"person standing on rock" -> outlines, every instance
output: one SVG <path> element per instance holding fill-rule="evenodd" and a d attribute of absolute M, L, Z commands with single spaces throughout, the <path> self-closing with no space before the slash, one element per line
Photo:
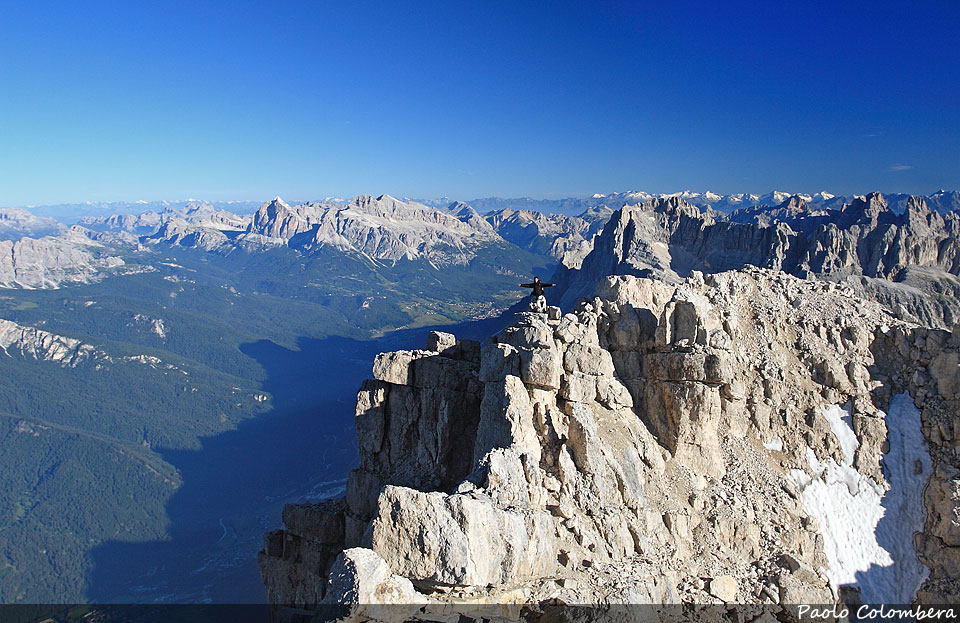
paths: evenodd
<path fill-rule="evenodd" d="M 529 306 L 530 311 L 542 313 L 547 313 L 547 306 L 543 288 L 556 286 L 552 283 L 542 283 L 539 278 L 535 277 L 533 283 L 519 284 L 519 287 L 532 288 L 531 298 Z"/>

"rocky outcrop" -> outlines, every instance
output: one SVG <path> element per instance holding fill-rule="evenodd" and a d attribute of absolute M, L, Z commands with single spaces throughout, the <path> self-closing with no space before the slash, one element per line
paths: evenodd
<path fill-rule="evenodd" d="M 504 239 L 520 247 L 558 259 L 566 266 L 577 269 L 592 248 L 593 238 L 601 229 L 614 211 L 604 205 L 587 209 L 577 217 L 558 214 L 545 214 L 540 211 L 504 209 L 491 212 L 484 217 L 495 232 Z"/>
<path fill-rule="evenodd" d="M 318 605 L 327 593 L 327 579 L 342 549 L 360 545 L 378 508 L 378 492 L 388 484 L 425 492 L 446 490 L 463 480 L 472 468 L 473 442 L 480 417 L 481 385 L 479 381 L 480 343 L 456 340 L 451 334 L 433 333 L 428 349 L 380 354 L 374 363 L 373 379 L 365 382 L 357 397 L 356 418 L 360 455 L 359 466 L 350 473 L 345 498 L 306 506 L 289 505 L 284 511 L 284 523 L 292 529 L 268 536 L 260 560 L 271 601 L 285 604 Z M 335 591 L 347 590 L 342 584 Z"/>
<path fill-rule="evenodd" d="M 161 243 L 192 248 L 196 248 L 210 251 L 224 248 L 228 243 L 228 236 L 220 230 L 207 226 L 194 225 L 181 218 L 172 217 L 164 220 L 155 233 L 143 237 L 144 242 L 149 244 Z"/>
<path fill-rule="evenodd" d="M 16 240 L 25 237 L 38 238 L 46 236 L 55 236 L 66 231 L 67 227 L 56 220 L 48 217 L 38 217 L 26 209 L 12 208 L 1 208 L 0 213 L 0 239 Z"/>
<path fill-rule="evenodd" d="M 928 208 L 922 197 L 911 198 L 901 213 L 894 212 L 877 192 L 835 209 L 809 209 L 801 197 L 793 197 L 775 208 L 755 208 L 735 212 L 726 221 L 674 197 L 625 206 L 612 217 L 579 270 L 562 267 L 556 277 L 565 305 L 590 294 L 591 284 L 605 276 L 626 274 L 659 279 L 674 283 L 694 270 L 712 273 L 752 266 L 779 270 L 799 276 L 813 275 L 837 281 L 844 280 L 858 295 L 883 302 L 902 319 L 947 328 L 960 321 L 960 306 L 955 295 L 960 291 L 960 213 L 941 214 Z"/>
<path fill-rule="evenodd" d="M 105 246 L 91 240 L 85 236 L 82 229 L 73 227 L 57 237 L 25 238 L 16 241 L 0 240 L 0 288 L 58 288 L 61 284 L 78 283 L 89 283 L 100 279 L 109 271 L 123 265 L 123 260 L 110 254 Z"/>
<path fill-rule="evenodd" d="M 446 212 L 411 201 L 401 201 L 387 195 L 376 197 L 361 195 L 346 204 L 323 202 L 289 206 L 278 197 L 262 206 L 239 241 L 245 244 L 278 244 L 306 250 L 329 245 L 340 250 L 358 252 L 376 260 L 425 259 L 441 264 L 448 263 L 463 264 L 474 257 L 474 248 L 478 243 L 494 241 L 496 237 L 488 228 L 471 224 L 469 217 L 463 220 Z"/>
<path fill-rule="evenodd" d="M 478 353 L 477 345 L 434 334 L 427 350 L 380 354 L 356 401 L 360 466 L 349 475 L 346 498 L 286 507 L 283 530 L 268 534 L 259 559 L 271 602 L 304 609 L 393 595 L 401 602 L 567 604 L 756 602 L 769 604 L 830 603 L 856 586 L 864 599 L 955 599 L 959 507 L 956 461 L 957 340 L 951 332 L 923 329 L 898 320 L 876 303 L 858 299 L 850 288 L 757 268 L 705 276 L 696 272 L 674 284 L 631 276 L 609 276 L 569 314 L 522 312 Z M 929 481 L 925 505 L 907 503 Z M 374 569 L 368 577 L 353 569 Z"/>
<path fill-rule="evenodd" d="M 76 339 L 62 336 L 32 327 L 23 326 L 8 320 L 0 319 L 0 348 L 6 356 L 10 356 L 16 353 L 22 356 L 43 361 L 51 361 L 66 367 L 75 367 L 82 362 L 104 358 L 105 353 Z"/>
<path fill-rule="evenodd" d="M 92 365 L 96 370 L 113 363 L 133 363 L 157 369 L 187 373 L 177 367 L 151 355 L 131 355 L 116 357 L 110 355 L 101 349 L 77 339 L 57 334 L 34 327 L 21 325 L 10 320 L 0 319 L 0 352 L 9 358 L 14 356 L 59 364 L 59 366 L 73 368 L 83 365 Z M 158 319 L 161 332 L 164 326 Z M 138 315 L 135 319 L 144 317 Z"/>

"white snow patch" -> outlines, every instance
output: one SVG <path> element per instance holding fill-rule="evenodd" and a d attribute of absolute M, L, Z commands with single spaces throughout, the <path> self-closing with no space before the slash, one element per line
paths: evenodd
<path fill-rule="evenodd" d="M 910 603 L 929 571 L 918 559 L 913 544 L 914 533 L 923 529 L 925 514 L 921 495 L 933 466 L 921 430 L 920 415 L 908 394 L 900 394 L 891 399 L 890 412 L 886 417 L 890 450 L 882 459 L 882 467 L 887 483 L 885 487 L 862 475 L 851 466 L 858 443 L 845 411 L 837 405 L 826 406 L 823 411 L 844 452 L 843 465 L 838 465 L 831 457 L 820 463 L 812 449 L 806 448 L 811 475 L 802 470 L 791 470 L 790 475 L 800 488 L 802 502 L 807 513 L 818 520 L 829 567 L 825 572 L 836 595 L 840 586 L 858 585 L 863 603 Z"/>
<path fill-rule="evenodd" d="M 783 443 L 782 438 L 778 437 L 763 443 L 763 447 L 768 450 L 772 451 L 783 452 Z"/>
<path fill-rule="evenodd" d="M 824 417 L 826 418 L 830 425 L 831 430 L 841 446 L 844 456 L 844 465 L 848 466 L 852 465 L 856 451 L 859 446 L 859 442 L 852 428 L 852 422 L 849 404 L 842 408 L 837 405 L 827 405 L 822 408 Z"/>
<path fill-rule="evenodd" d="M 929 569 L 919 561 L 914 545 L 914 535 L 923 530 L 925 522 L 924 490 L 932 471 L 932 462 L 923 433 L 920 413 L 908 393 L 900 393 L 892 398 L 886 418 L 890 451 L 884 456 L 881 464 L 889 489 L 882 502 L 886 512 L 878 527 L 878 540 L 891 554 L 896 563 L 892 569 L 876 574 L 886 584 L 897 587 L 898 591 L 891 595 L 890 602 L 909 603 L 929 574 Z"/>

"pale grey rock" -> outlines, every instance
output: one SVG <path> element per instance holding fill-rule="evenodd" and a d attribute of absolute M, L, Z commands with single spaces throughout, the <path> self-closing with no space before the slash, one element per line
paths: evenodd
<path fill-rule="evenodd" d="M 427 351 L 397 351 L 388 353 L 381 353 L 375 358 L 373 366 L 373 377 L 378 380 L 399 385 L 414 385 L 414 361 L 424 357 L 432 357 L 434 353 Z"/>
<path fill-rule="evenodd" d="M 559 389 L 563 369 L 559 352 L 554 348 L 537 348 L 533 349 L 521 349 L 520 354 L 520 378 L 524 383 L 550 389 Z"/>
<path fill-rule="evenodd" d="M 520 376 L 520 357 L 518 349 L 508 344 L 497 343 L 489 345 L 482 360 L 480 371 L 480 379 L 485 383 L 501 381 L 508 375 L 515 376 Z"/>
<path fill-rule="evenodd" d="M 241 239 L 248 243 L 280 244 L 306 250 L 329 245 L 339 250 L 356 252 L 376 260 L 425 259 L 440 264 L 464 264 L 474 257 L 476 245 L 496 242 L 500 237 L 489 228 L 413 201 L 402 201 L 385 194 L 376 198 L 362 194 L 346 204 L 321 202 L 290 206 L 278 197 L 266 203 L 256 212 Z"/>
<path fill-rule="evenodd" d="M 593 400 L 596 396 L 597 388 L 597 379 L 595 376 L 586 374 L 579 372 L 571 372 L 564 375 L 558 395 L 564 399 L 576 402 L 581 402 Z"/>
<path fill-rule="evenodd" d="M 539 444 L 536 431 L 528 415 L 532 409 L 528 392 L 520 378 L 515 376 L 507 376 L 502 381 L 485 383 L 473 460 L 477 463 L 490 451 L 497 448 L 517 447 L 524 451 L 539 453 Z"/>
<path fill-rule="evenodd" d="M 416 591 L 409 579 L 391 573 L 387 563 L 373 550 L 362 548 L 351 548 L 345 550 L 339 555 L 330 572 L 329 587 L 326 593 L 325 602 L 331 604 L 397 604 L 426 603 L 426 599 Z"/>
<path fill-rule="evenodd" d="M 517 348 L 550 348 L 554 347 L 553 328 L 547 323 L 545 314 L 530 312 L 515 313 L 515 322 L 498 336 L 498 343 L 511 345 Z"/>
<path fill-rule="evenodd" d="M 700 275 L 672 285 L 630 276 L 611 277 L 597 287 L 604 296 L 586 300 L 551 326 L 547 315 L 523 312 L 484 348 L 481 359 L 457 359 L 462 349 L 402 352 L 380 358 L 379 380 L 366 382 L 356 401 L 360 465 L 350 478 L 342 506 L 343 545 L 326 545 L 337 538 L 338 511 L 310 509 L 291 515 L 285 530 L 261 554 L 261 567 L 272 595 L 298 595 L 296 586 L 330 574 L 282 563 L 285 551 L 329 565 L 336 552 L 363 544 L 385 560 L 391 574 L 408 579 L 428 598 L 442 604 L 486 601 L 532 603 L 561 598 L 580 603 L 698 602 L 832 603 L 822 529 L 806 510 L 791 473 L 813 474 L 807 448 L 820 460 L 844 461 L 842 447 L 821 411 L 826 404 L 850 404 L 850 425 L 860 445 L 852 466 L 864 477 L 885 483 L 881 462 L 887 434 L 882 414 L 893 392 L 911 391 L 920 410 L 934 468 L 924 493 L 926 526 L 914 545 L 932 574 L 917 599 L 942 602 L 956 596 L 960 565 L 960 468 L 952 451 L 959 438 L 956 354 L 960 341 L 953 332 L 923 328 L 900 321 L 878 304 L 857 298 L 850 288 L 752 267 L 736 272 Z"/>
<path fill-rule="evenodd" d="M 596 380 L 596 398 L 598 402 L 609 408 L 614 409 L 622 407 L 633 407 L 634 405 L 632 397 L 628 389 L 618 380 L 614 378 L 601 377 Z"/>
<path fill-rule="evenodd" d="M 406 577 L 449 584 L 472 585 L 504 584 L 549 575 L 555 566 L 555 543 L 552 524 L 546 514 L 529 514 L 499 509 L 485 501 L 468 495 L 429 493 L 387 486 L 380 497 L 378 517 L 373 522 L 372 542 L 375 550 L 384 553 L 391 570 Z"/>
<path fill-rule="evenodd" d="M 564 353 L 563 364 L 565 370 L 571 373 L 578 373 L 596 376 L 612 376 L 614 368 L 611 356 L 609 352 L 597 345 L 574 343 L 569 346 Z"/>
<path fill-rule="evenodd" d="M 454 335 L 449 333 L 436 331 L 431 331 L 428 337 L 427 349 L 438 353 L 442 353 L 448 349 L 455 347 L 456 343 L 456 339 Z"/>
<path fill-rule="evenodd" d="M 722 575 L 709 580 L 709 593 L 726 603 L 732 603 L 736 600 L 738 588 L 738 584 L 735 578 L 729 575 Z"/>
<path fill-rule="evenodd" d="M 87 238 L 79 228 L 73 228 L 58 236 L 37 239 L 25 238 L 14 241 L 0 239 L 0 288 L 59 288 L 62 284 L 79 283 L 91 283 L 99 280 L 124 264 L 123 260 L 110 254 L 103 245 Z"/>

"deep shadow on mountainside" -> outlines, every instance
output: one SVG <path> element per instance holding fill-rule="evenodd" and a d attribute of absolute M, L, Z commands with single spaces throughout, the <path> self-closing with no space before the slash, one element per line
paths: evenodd
<path fill-rule="evenodd" d="M 263 390 L 273 395 L 275 408 L 263 416 L 242 422 L 236 429 L 203 440 L 200 451 L 161 451 L 163 458 L 178 469 L 183 483 L 166 506 L 169 539 L 135 543 L 110 541 L 90 551 L 93 568 L 86 597 L 89 602 L 194 603 L 261 603 L 267 600 L 255 561 L 263 533 L 277 524 L 282 504 L 319 498 L 341 493 L 347 473 L 357 462 L 353 407 L 357 387 L 369 374 L 370 361 L 380 351 L 420 346 L 432 328 L 481 339 L 503 327 L 505 316 L 455 325 L 396 331 L 374 341 L 331 336 L 323 339 L 300 338 L 295 351 L 265 340 L 244 344 L 240 349 L 263 367 L 267 375 Z"/>

